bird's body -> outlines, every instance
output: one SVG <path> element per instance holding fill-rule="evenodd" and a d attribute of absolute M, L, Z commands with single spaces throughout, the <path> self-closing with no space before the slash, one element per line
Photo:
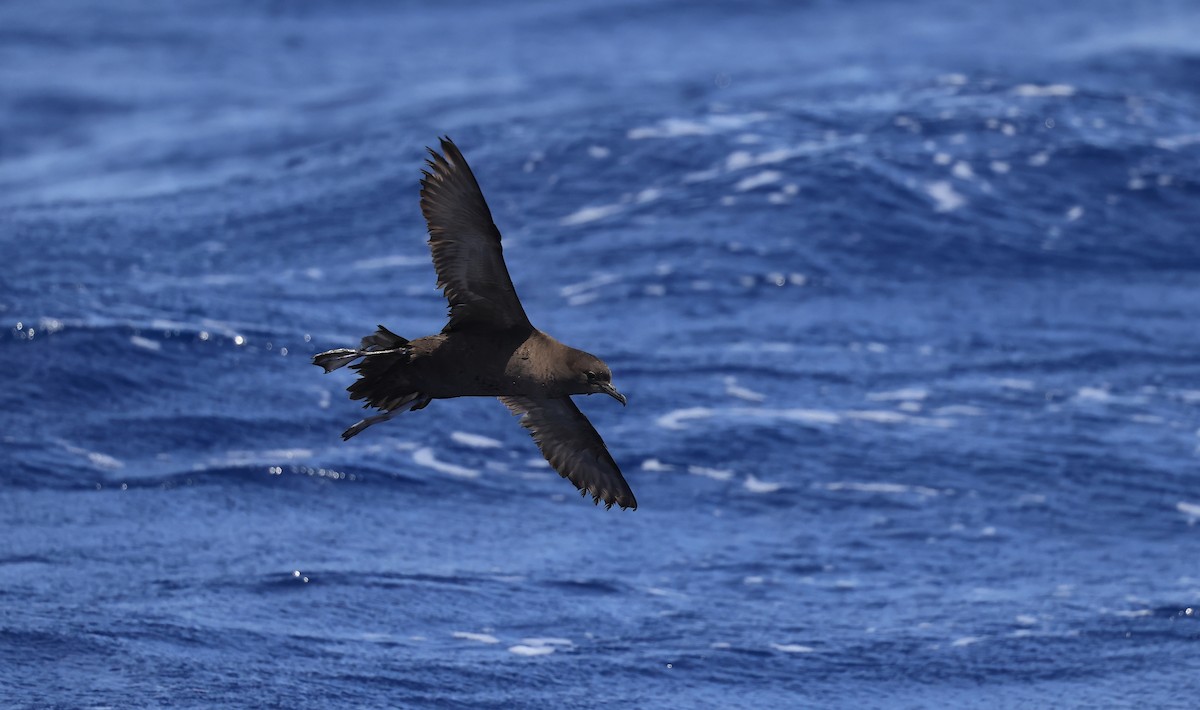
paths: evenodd
<path fill-rule="evenodd" d="M 345 440 L 401 412 L 425 408 L 432 400 L 469 396 L 498 397 L 532 434 L 548 461 L 564 477 L 608 507 L 637 508 L 635 498 L 599 435 L 569 399 L 574 394 L 606 393 L 625 404 L 625 398 L 612 386 L 609 368 L 593 355 L 567 346 L 534 327 L 525 314 L 504 264 L 498 231 L 468 164 L 451 141 L 441 140 L 442 155 L 432 150 L 421 192 L 421 207 L 428 223 L 435 268 L 450 306 L 449 321 L 441 333 L 409 341 L 383 327 L 363 339 L 359 347 L 330 350 L 314 357 L 314 362 L 328 372 L 350 364 L 360 376 L 348 389 L 352 398 L 382 412 L 356 423 L 343 434 Z"/>
<path fill-rule="evenodd" d="M 452 398 L 466 396 L 492 396 L 519 395 L 537 397 L 556 397 L 587 393 L 575 391 L 570 382 L 558 379 L 549 364 L 560 360 L 554 355 L 572 353 L 571 349 L 539 330 L 522 331 L 512 329 L 505 331 L 461 332 L 441 333 L 407 342 L 408 360 L 394 374 L 395 386 L 402 385 L 431 399 Z M 387 390 L 378 390 L 379 395 L 367 400 L 372 407 L 384 404 Z"/>

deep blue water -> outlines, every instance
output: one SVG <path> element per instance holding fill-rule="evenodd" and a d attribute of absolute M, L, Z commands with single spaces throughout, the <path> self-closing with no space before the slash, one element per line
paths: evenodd
<path fill-rule="evenodd" d="M 1190 2 L 753 2 L 721 5 L 577 0 L 522 5 L 406 3 L 2 3 L 0 11 L 0 697 L 3 707 L 742 707 L 1194 707 L 1200 686 L 1200 337 L 1200 5 Z M 582 398 L 642 506 L 634 513 L 593 507 L 547 467 L 517 422 L 494 400 L 439 401 L 343 444 L 338 434 L 361 413 L 344 395 L 350 373 L 322 376 L 311 354 L 352 343 L 381 323 L 410 338 L 438 331 L 444 319 L 416 198 L 422 150 L 446 132 L 470 159 L 505 238 L 509 269 L 533 321 L 562 340 L 605 357 L 630 405 Z"/>

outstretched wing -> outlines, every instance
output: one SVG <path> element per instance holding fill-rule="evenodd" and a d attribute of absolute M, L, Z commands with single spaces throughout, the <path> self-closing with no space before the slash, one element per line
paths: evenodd
<path fill-rule="evenodd" d="M 636 499 L 600 436 L 569 397 L 543 399 L 518 396 L 501 396 L 500 400 L 516 415 L 523 415 L 520 424 L 529 430 L 547 460 L 560 475 L 570 480 L 581 492 L 592 495 L 594 502 L 604 501 L 607 508 L 615 504 L 623 508 L 637 509 Z"/>
<path fill-rule="evenodd" d="M 421 208 L 428 225 L 429 241 L 440 287 L 449 302 L 449 322 L 443 332 L 472 328 L 501 330 L 519 326 L 531 327 L 515 291 L 503 258 L 500 235 L 476 180 L 458 148 L 447 138 L 441 138 L 441 154 L 432 149 L 421 184 Z"/>

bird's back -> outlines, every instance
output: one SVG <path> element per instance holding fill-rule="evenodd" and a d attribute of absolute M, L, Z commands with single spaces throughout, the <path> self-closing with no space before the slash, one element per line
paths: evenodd
<path fill-rule="evenodd" d="M 499 331 L 465 329 L 426 337 L 412 341 L 413 356 L 404 373 L 421 391 L 435 398 L 467 396 L 499 396 L 506 395 L 557 396 L 561 393 L 552 387 L 555 381 L 550 365 L 554 350 L 566 347 L 535 329 L 514 329 Z"/>

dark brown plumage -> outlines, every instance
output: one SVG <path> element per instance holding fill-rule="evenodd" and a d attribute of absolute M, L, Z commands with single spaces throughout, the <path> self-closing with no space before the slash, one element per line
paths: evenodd
<path fill-rule="evenodd" d="M 571 400 L 570 395 L 606 393 L 624 404 L 626 400 L 612 385 L 610 368 L 594 355 L 566 346 L 531 325 L 516 293 L 502 255 L 501 236 L 476 180 L 462 154 L 448 138 L 441 139 L 441 153 L 432 149 L 421 184 L 421 208 L 428 225 L 429 241 L 438 283 L 449 303 L 449 321 L 440 333 L 410 341 L 382 327 L 362 340 L 359 348 L 332 349 L 313 358 L 327 373 L 350 364 L 360 377 L 349 387 L 350 397 L 381 413 L 357 422 L 342 434 L 347 440 L 374 424 L 428 405 L 432 400 L 466 396 L 494 396 L 500 399 L 530 432 L 547 460 L 563 477 L 607 507 L 637 508 L 637 501 L 600 436 Z"/>

